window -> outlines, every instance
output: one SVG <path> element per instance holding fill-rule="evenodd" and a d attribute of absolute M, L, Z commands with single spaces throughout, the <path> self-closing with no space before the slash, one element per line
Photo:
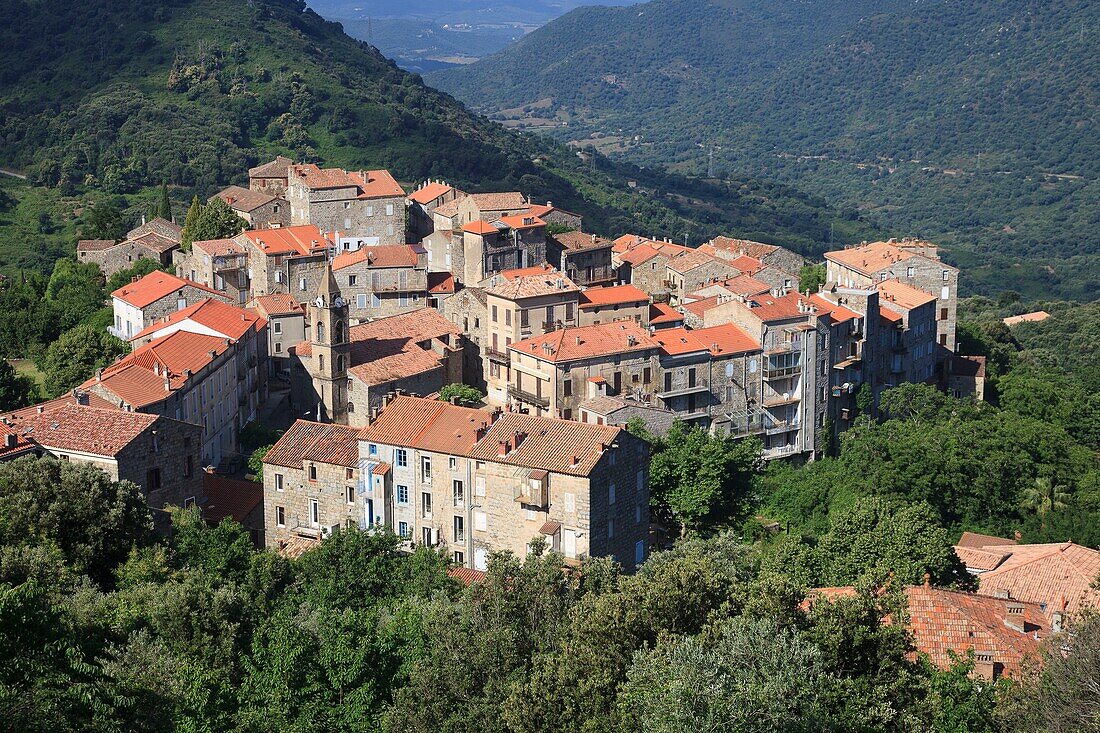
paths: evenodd
<path fill-rule="evenodd" d="M 407 449 L 399 448 L 395 450 L 395 464 L 399 467 L 407 467 L 408 465 Z"/>
<path fill-rule="evenodd" d="M 491 319 L 494 323 L 498 322 L 498 309 L 496 305 L 493 305 L 491 311 Z"/>
<path fill-rule="evenodd" d="M 645 543 L 643 539 L 636 542 L 635 549 L 635 565 L 639 565 L 643 563 L 645 558 Z"/>
<path fill-rule="evenodd" d="M 450 470 L 454 471 L 457 467 L 457 458 L 451 455 L 448 459 L 448 465 Z"/>
<path fill-rule="evenodd" d="M 378 295 L 371 293 L 371 308 L 381 308 L 381 301 Z"/>
<path fill-rule="evenodd" d="M 563 394 L 566 398 L 572 396 L 572 379 L 566 379 L 563 383 Z"/>
<path fill-rule="evenodd" d="M 432 514 L 432 496 L 430 492 L 422 492 L 421 511 L 422 517 L 426 518 L 430 518 Z"/>
<path fill-rule="evenodd" d="M 407 538 L 411 536 L 411 533 L 408 522 L 403 521 L 398 523 L 398 532 L 399 536 L 403 538 Z"/>
<path fill-rule="evenodd" d="M 568 301 L 565 305 L 565 321 L 573 321 L 573 303 Z"/>
<path fill-rule="evenodd" d="M 284 491 L 284 478 L 283 474 L 277 473 L 274 476 L 274 483 L 276 491 Z"/>
<path fill-rule="evenodd" d="M 487 531 L 487 514 L 484 512 L 474 512 L 474 527 L 476 531 Z"/>
<path fill-rule="evenodd" d="M 356 296 L 356 304 L 357 308 L 362 309 L 367 308 L 367 294 L 361 293 Z"/>
<path fill-rule="evenodd" d="M 940 320 L 947 320 L 948 318 L 948 309 L 946 308 L 941 308 L 940 311 Z"/>
<path fill-rule="evenodd" d="M 407 486 L 403 485 L 396 485 L 396 491 L 397 503 L 404 505 L 409 504 L 409 490 Z"/>
<path fill-rule="evenodd" d="M 614 505 L 616 501 L 616 487 L 613 482 L 608 485 L 608 505 Z"/>
<path fill-rule="evenodd" d="M 635 510 L 635 519 L 636 523 L 641 523 L 642 519 L 642 509 L 641 505 L 636 505 Z"/>
<path fill-rule="evenodd" d="M 346 486 L 346 502 L 349 504 L 354 504 L 355 500 L 354 496 L 355 494 L 353 486 Z"/>
<path fill-rule="evenodd" d="M 273 333 L 278 334 L 282 334 L 281 322 L 276 321 L 273 325 Z"/>
<path fill-rule="evenodd" d="M 282 506 L 276 506 L 276 525 L 280 527 L 285 527 L 285 508 Z"/>
<path fill-rule="evenodd" d="M 370 456 L 378 456 L 378 446 L 375 444 L 369 444 L 368 448 L 368 452 Z"/>
<path fill-rule="evenodd" d="M 320 522 L 319 507 L 319 501 L 315 498 L 310 498 L 308 501 L 308 513 L 310 525 L 313 527 L 318 527 Z"/>
<path fill-rule="evenodd" d="M 453 562 L 458 565 L 464 565 L 464 553 L 456 550 L 453 554 Z"/>
<path fill-rule="evenodd" d="M 454 516 L 453 518 L 454 542 L 458 543 L 465 542 L 465 536 L 464 517 L 460 516 Z"/>
<path fill-rule="evenodd" d="M 913 267 L 907 267 L 906 272 L 906 277 L 909 278 L 913 278 L 915 274 L 915 268 Z"/>
<path fill-rule="evenodd" d="M 305 277 L 299 279 L 299 287 L 301 291 L 303 291 L 307 290 L 307 281 Z"/>
<path fill-rule="evenodd" d="M 463 481 L 459 480 L 453 480 L 453 498 L 454 506 L 460 508 L 464 506 L 465 498 Z"/>
<path fill-rule="evenodd" d="M 355 286 L 357 282 L 357 276 L 353 274 L 348 276 L 348 282 L 349 286 Z"/>
<path fill-rule="evenodd" d="M 480 497 L 486 497 L 486 488 L 485 479 L 482 477 L 477 477 L 475 480 L 475 496 Z"/>
<path fill-rule="evenodd" d="M 608 526 L 607 533 L 608 539 L 614 538 L 615 528 L 615 523 L 614 518 L 609 518 L 608 522 Z"/>
<path fill-rule="evenodd" d="M 184 477 L 189 478 L 193 476 L 194 455 L 187 455 L 186 460 Z"/>
<path fill-rule="evenodd" d="M 353 469 L 349 467 L 350 468 L 346 468 L 346 479 L 348 480 L 352 480 L 354 476 L 353 475 Z"/>
<path fill-rule="evenodd" d="M 885 281 L 887 280 L 889 272 L 884 271 L 880 273 L 880 282 Z"/>
<path fill-rule="evenodd" d="M 942 300 L 946 300 L 950 299 L 950 286 L 945 286 L 941 288 L 941 292 L 940 299 Z"/>
<path fill-rule="evenodd" d="M 317 470 L 315 464 L 310 464 L 308 468 L 308 477 L 310 481 L 317 481 Z"/>
<path fill-rule="evenodd" d="M 161 476 L 159 468 L 152 468 L 147 473 L 147 484 L 146 489 L 149 491 L 157 490 L 161 488 Z"/>
<path fill-rule="evenodd" d="M 394 213 L 394 206 L 392 203 L 388 203 L 387 205 L 386 203 L 386 215 L 391 217 Z"/>
<path fill-rule="evenodd" d="M 366 208 L 366 216 L 371 217 L 373 217 L 374 213 L 374 211 L 373 206 L 368 205 Z"/>
<path fill-rule="evenodd" d="M 942 273 L 942 279 L 944 282 L 948 282 L 950 278 L 950 274 L 948 270 L 943 270 Z"/>
<path fill-rule="evenodd" d="M 432 478 L 432 468 L 430 456 L 422 456 L 421 463 L 422 481 L 426 482 L 430 482 Z"/>

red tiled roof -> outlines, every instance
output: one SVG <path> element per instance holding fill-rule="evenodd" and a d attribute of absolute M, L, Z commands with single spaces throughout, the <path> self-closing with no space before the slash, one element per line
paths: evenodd
<path fill-rule="evenodd" d="M 206 299 L 187 308 L 180 310 L 153 323 L 131 338 L 131 342 L 143 339 L 170 327 L 179 325 L 182 330 L 191 330 L 185 326 L 188 321 L 217 333 L 224 337 L 239 340 L 250 330 L 261 330 L 267 322 L 255 312 L 213 299 Z"/>
<path fill-rule="evenodd" d="M 668 265 L 669 269 L 682 274 L 701 266 L 715 262 L 716 258 L 698 250 L 687 250 L 678 253 L 669 259 Z M 729 265 L 724 260 L 723 264 Z"/>
<path fill-rule="evenodd" d="M 184 386 L 189 378 L 183 373 L 188 370 L 195 374 L 212 361 L 211 351 L 220 356 L 228 347 L 227 338 L 177 331 L 140 347 L 104 370 L 101 377 L 94 377 L 83 384 L 82 389 L 99 384 L 134 408 L 139 408 L 165 399 L 169 393 Z"/>
<path fill-rule="evenodd" d="M 263 501 L 263 484 L 255 482 L 230 478 L 203 472 L 203 491 L 208 501 L 203 508 L 203 517 L 209 523 L 215 525 L 228 516 L 242 525 L 247 518 Z"/>
<path fill-rule="evenodd" d="M 758 259 L 745 255 L 741 255 L 730 261 L 730 264 L 746 275 L 751 275 L 764 268 L 763 263 Z"/>
<path fill-rule="evenodd" d="M 463 231 L 483 236 L 489 234 L 496 233 L 498 230 L 488 222 L 481 220 L 475 220 L 468 223 L 463 226 Z"/>
<path fill-rule="evenodd" d="M 477 208 L 481 212 L 489 212 L 524 209 L 529 206 L 522 194 L 518 192 L 495 192 L 493 193 L 484 193 L 470 194 L 468 198 Z"/>
<path fill-rule="evenodd" d="M 360 430 L 359 439 L 363 441 L 432 451 L 466 456 L 478 439 L 478 430 L 487 427 L 492 421 L 492 412 L 453 405 L 444 401 L 401 395 L 391 398 L 370 424 Z"/>
<path fill-rule="evenodd" d="M 259 311 L 268 317 L 298 314 L 305 314 L 302 305 L 290 294 L 275 293 L 271 294 L 256 296 L 254 300 L 255 305 Z"/>
<path fill-rule="evenodd" d="M 519 268 L 504 270 L 499 273 L 502 278 L 506 280 L 511 280 L 517 278 L 538 275 L 544 275 L 548 273 L 558 273 L 557 269 L 548 263 L 544 262 L 540 264 L 523 268 Z"/>
<path fill-rule="evenodd" d="M 408 195 L 409 200 L 425 205 L 453 190 L 453 188 L 447 184 L 436 182 L 431 182 Z"/>
<path fill-rule="evenodd" d="M 759 351 L 762 346 L 735 325 L 729 323 L 716 326 L 697 329 L 675 328 L 658 331 L 654 336 L 664 352 L 670 355 L 679 355 L 696 351 L 705 352 L 709 351 L 712 355 L 721 356 Z"/>
<path fill-rule="evenodd" d="M 579 216 L 579 214 L 565 210 L 548 202 L 547 204 L 532 204 L 528 207 L 528 211 L 532 214 L 541 218 L 543 218 L 548 214 L 555 211 L 572 216 Z"/>
<path fill-rule="evenodd" d="M 825 253 L 825 258 L 869 276 L 895 263 L 904 261 L 913 257 L 916 253 L 887 242 L 878 242 Z"/>
<path fill-rule="evenodd" d="M 650 305 L 649 320 L 649 324 L 659 324 L 680 322 L 684 320 L 684 315 L 666 303 L 654 303 Z"/>
<path fill-rule="evenodd" d="M 588 288 L 580 294 L 579 308 L 588 309 L 612 305 L 618 305 L 643 302 L 648 303 L 650 299 L 649 294 L 632 285 L 625 285 Z"/>
<path fill-rule="evenodd" d="M 778 246 L 747 240 L 719 236 L 714 238 L 707 243 L 713 248 L 750 257 L 759 262 L 761 258 L 778 250 Z"/>
<path fill-rule="evenodd" d="M 657 257 L 661 254 L 658 250 L 648 244 L 644 244 L 633 248 L 625 252 L 621 256 L 621 261 L 636 266 Z"/>
<path fill-rule="evenodd" d="M 85 251 L 100 251 L 114 247 L 117 244 L 115 240 L 79 240 L 76 248 L 78 252 Z"/>
<path fill-rule="evenodd" d="M 295 535 L 287 539 L 280 541 L 277 552 L 283 556 L 292 559 L 300 558 L 304 554 L 320 545 L 320 539 L 313 537 Z"/>
<path fill-rule="evenodd" d="M 237 254 L 242 254 L 246 251 L 244 247 L 236 242 L 232 239 L 217 239 L 213 240 L 207 240 L 195 241 L 192 246 L 212 257 L 216 257 Z"/>
<path fill-rule="evenodd" d="M 277 441 L 264 458 L 264 464 L 300 469 L 308 462 L 323 463 L 352 468 L 358 467 L 359 452 L 358 447 L 358 428 L 340 425 L 317 423 L 298 419 Z"/>
<path fill-rule="evenodd" d="M 1100 551 L 1067 542 L 1061 543 L 1022 545 L 987 545 L 978 549 L 988 553 L 1006 552 L 1009 556 L 993 569 L 978 576 L 980 594 L 995 594 L 1008 591 L 1012 598 L 1041 604 L 1048 614 L 1064 609 L 1073 615 L 1085 608 L 1100 609 L 1100 591 L 1091 586 L 1100 575 Z"/>
<path fill-rule="evenodd" d="M 1001 551 L 993 552 L 978 548 L 958 546 L 954 548 L 957 555 L 968 570 L 988 571 L 992 570 L 1009 558 L 1011 553 Z"/>
<path fill-rule="evenodd" d="M 534 267 L 508 271 L 502 274 L 504 282 L 487 289 L 486 294 L 509 300 L 515 300 L 557 294 L 573 293 L 579 291 L 579 287 L 567 276 L 550 267 Z"/>
<path fill-rule="evenodd" d="M 177 247 L 180 245 L 179 240 L 164 236 L 156 231 L 150 231 L 127 240 L 122 244 L 131 244 L 143 247 L 154 252 L 161 254 Z"/>
<path fill-rule="evenodd" d="M 912 287 L 895 279 L 883 281 L 876 284 L 878 290 L 882 299 L 906 309 L 910 310 L 935 301 L 936 296 Z"/>
<path fill-rule="evenodd" d="M 524 214 L 514 215 L 500 217 L 499 221 L 512 229 L 517 229 L 515 230 L 544 227 L 546 223 L 541 219 L 535 216 Z"/>
<path fill-rule="evenodd" d="M 957 546 L 979 548 L 991 545 L 1014 545 L 1018 544 L 1016 540 L 1012 539 L 1007 539 L 995 536 L 965 531 L 961 536 Z"/>
<path fill-rule="evenodd" d="M 69 402 L 46 410 L 40 414 L 36 412 L 27 414 L 17 421 L 15 428 L 23 437 L 49 449 L 76 451 L 101 456 L 115 456 L 130 443 L 158 420 L 159 416 L 122 410 L 85 406 Z"/>
<path fill-rule="evenodd" d="M 286 178 L 288 168 L 294 164 L 292 159 L 282 156 L 278 156 L 273 160 L 249 169 L 249 178 Z"/>
<path fill-rule="evenodd" d="M 681 303 L 681 307 L 694 315 L 700 317 L 704 317 L 705 313 L 719 304 L 720 296 L 716 295 L 708 297 Z"/>
<path fill-rule="evenodd" d="M 187 286 L 191 286 L 221 298 L 225 295 L 203 285 L 158 270 L 151 272 L 137 281 L 123 286 L 112 292 L 112 296 L 138 308 L 143 308 Z"/>
<path fill-rule="evenodd" d="M 566 474 L 582 476 L 588 475 L 603 455 L 601 449 L 606 450 L 618 439 L 623 431 L 616 427 L 595 425 L 568 420 L 532 416 L 514 412 L 505 412 L 498 417 L 482 440 L 473 446 L 469 455 L 477 460 L 490 461 Z M 517 431 L 526 435 L 517 448 L 514 444 Z M 500 442 L 506 443 L 508 450 L 506 455 L 500 456 Z"/>
<path fill-rule="evenodd" d="M 466 586 L 469 586 L 484 580 L 487 574 L 483 571 L 464 567 L 452 567 L 447 570 L 448 576 L 454 578 Z"/>
<path fill-rule="evenodd" d="M 781 296 L 773 296 L 770 292 L 753 297 L 748 301 L 751 305 L 751 312 L 762 321 L 782 320 L 806 316 L 810 314 L 799 309 L 800 304 L 808 305 L 806 298 L 798 293 L 791 292 Z"/>
<path fill-rule="evenodd" d="M 279 198 L 270 194 L 245 188 L 239 186 L 231 185 L 213 196 L 209 200 L 221 199 L 232 208 L 239 211 L 250 212 Z"/>
<path fill-rule="evenodd" d="M 661 347 L 663 353 L 674 356 L 695 352 L 703 353 L 709 350 L 707 344 L 697 339 L 694 332 L 686 328 L 678 328 L 666 329 L 654 334 L 654 338 Z"/>
<path fill-rule="evenodd" d="M 733 293 L 748 297 L 762 294 L 770 291 L 769 285 L 746 274 L 742 274 L 728 279 L 722 283 L 722 286 Z M 736 263 L 730 263 L 736 267 Z"/>
<path fill-rule="evenodd" d="M 333 245 L 323 234 L 318 226 L 312 225 L 300 225 L 272 229 L 244 231 L 238 237 L 237 242 L 247 241 L 268 256 L 287 254 L 303 256 L 323 252 Z"/>
<path fill-rule="evenodd" d="M 351 172 L 336 168 L 323 169 L 314 164 L 298 164 L 288 170 L 301 179 L 308 189 L 317 190 L 354 187 L 358 190 L 356 198 L 363 199 L 397 197 L 405 197 L 405 192 L 387 170 L 375 170 Z"/>
<path fill-rule="evenodd" d="M 533 356 L 541 360 L 559 363 L 616 354 L 655 349 L 660 346 L 647 329 L 632 321 L 616 321 L 592 326 L 569 327 L 513 343 L 509 348 L 514 351 Z"/>
<path fill-rule="evenodd" d="M 366 263 L 368 267 L 388 268 L 393 267 L 415 267 L 418 261 L 418 253 L 412 245 L 372 245 L 363 247 L 354 251 L 341 253 L 335 257 L 332 263 L 332 270 L 337 271 L 361 263 Z"/>
<path fill-rule="evenodd" d="M 428 272 L 428 292 L 435 294 L 441 294 L 454 293 L 456 286 L 454 275 L 449 272 Z"/>
<path fill-rule="evenodd" d="M 588 250 L 609 247 L 613 245 L 612 241 L 598 236 L 594 234 L 585 233 L 580 231 L 570 231 L 551 235 L 549 236 L 567 250 L 579 252 Z"/>
<path fill-rule="evenodd" d="M 843 323 L 860 317 L 860 314 L 844 306 L 836 304 L 819 294 L 814 294 L 809 297 L 809 301 L 818 307 L 818 312 L 823 315 L 829 315 L 834 323 Z"/>

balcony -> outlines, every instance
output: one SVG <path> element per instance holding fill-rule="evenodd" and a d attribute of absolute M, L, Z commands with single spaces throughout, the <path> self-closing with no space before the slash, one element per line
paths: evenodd
<path fill-rule="evenodd" d="M 763 378 L 770 381 L 792 377 L 801 374 L 802 370 L 801 364 L 785 366 L 769 366 L 766 361 L 763 368 Z"/>
<path fill-rule="evenodd" d="M 544 409 L 548 409 L 550 405 L 550 398 L 544 397 L 530 393 L 513 385 L 508 385 L 508 395 L 515 400 L 540 407 Z"/>
<path fill-rule="evenodd" d="M 774 421 L 765 427 L 765 434 L 770 435 L 775 435 L 794 431 L 798 430 L 800 426 L 800 422 L 796 421 Z"/>
<path fill-rule="evenodd" d="M 529 481 L 525 483 L 515 486 L 513 491 L 514 501 L 525 505 L 544 508 L 549 505 L 549 492 L 545 481 Z"/>
<path fill-rule="evenodd" d="M 655 394 L 662 399 L 670 399 L 679 396 L 709 391 L 708 385 L 704 382 L 699 382 L 693 385 L 678 387 L 660 392 Z"/>
<path fill-rule="evenodd" d="M 800 396 L 797 394 L 773 394 L 765 396 L 762 404 L 766 407 L 778 407 L 788 405 L 792 405 L 800 402 Z"/>
<path fill-rule="evenodd" d="M 503 352 L 488 345 L 485 349 L 486 355 L 489 360 L 505 366 L 510 366 L 510 355 L 505 351 Z"/>
<path fill-rule="evenodd" d="M 765 449 L 763 452 L 763 458 L 768 459 L 786 457 L 795 454 L 799 452 L 797 446 L 793 445 L 784 445 Z"/>
<path fill-rule="evenodd" d="M 231 271 L 244 269 L 247 265 L 247 256 L 243 254 L 225 255 L 214 257 L 212 264 L 214 273 L 222 273 Z"/>
<path fill-rule="evenodd" d="M 704 419 L 710 417 L 708 410 L 704 409 L 702 410 L 697 410 L 690 412 L 681 412 L 676 415 L 677 419 L 686 422 L 694 420 Z"/>

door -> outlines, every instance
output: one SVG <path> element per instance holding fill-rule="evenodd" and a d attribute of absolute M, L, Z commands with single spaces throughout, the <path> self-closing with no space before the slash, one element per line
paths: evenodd
<path fill-rule="evenodd" d="M 561 552 L 564 556 L 572 558 L 576 556 L 576 532 L 570 529 L 562 528 L 560 543 Z"/>

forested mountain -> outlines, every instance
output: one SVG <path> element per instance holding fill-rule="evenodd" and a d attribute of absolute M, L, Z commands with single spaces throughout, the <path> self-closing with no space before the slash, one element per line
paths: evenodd
<path fill-rule="evenodd" d="M 658 0 L 629 8 L 581 8 L 549 24 L 499 54 L 472 65 L 429 75 L 429 81 L 508 124 L 538 129 L 566 139 L 592 141 L 603 150 L 640 163 L 658 163 L 698 175 L 735 172 L 779 178 L 875 216 L 886 228 L 939 238 L 988 290 L 1013 286 L 1016 278 L 1031 292 L 1054 291 L 1080 297 L 1100 288 L 1094 256 L 1100 243 L 1096 225 L 1100 147 L 1097 125 L 1100 7 L 1084 0 L 871 1 L 801 0 Z M 1026 256 L 1031 266 L 1003 274 Z"/>
<path fill-rule="evenodd" d="M 842 216 L 794 189 L 748 180 L 723 185 L 695 184 L 586 156 L 584 161 L 566 147 L 507 130 L 470 113 L 451 98 L 423 85 L 418 76 L 403 72 L 374 49 L 345 35 L 338 24 L 326 22 L 298 0 L 96 0 L 74 4 L 57 0 L 0 0 L 0 17 L 19 20 L 0 27 L 0 167 L 24 169 L 32 182 L 71 193 L 83 190 L 130 194 L 166 179 L 181 198 L 193 190 L 205 195 L 232 181 L 241 181 L 249 165 L 279 152 L 330 165 L 391 168 L 402 182 L 437 176 L 476 190 L 515 189 L 584 213 L 594 229 L 611 233 L 633 229 L 698 238 L 723 230 L 746 230 L 809 250 L 826 240 L 834 222 L 859 234 L 854 215 Z M 627 189 L 627 179 L 638 180 L 638 189 Z"/>

